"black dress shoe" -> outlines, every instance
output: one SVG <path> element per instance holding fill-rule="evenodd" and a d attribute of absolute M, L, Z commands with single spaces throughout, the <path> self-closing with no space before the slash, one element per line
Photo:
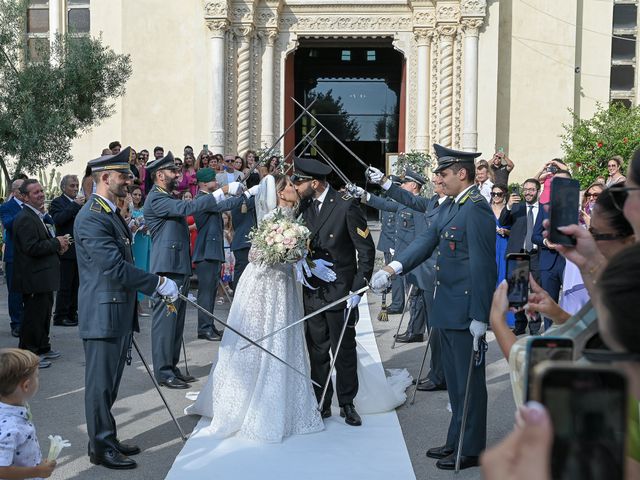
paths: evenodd
<path fill-rule="evenodd" d="M 166 379 L 159 382 L 159 385 L 164 386 L 168 388 L 175 389 L 186 389 L 190 387 L 189 384 L 181 380 L 176 377 L 171 377 L 173 378 Z"/>
<path fill-rule="evenodd" d="M 422 334 L 409 334 L 411 335 L 401 337 L 397 337 L 396 340 L 397 343 L 408 343 L 423 342 L 424 340 L 424 335 Z"/>
<path fill-rule="evenodd" d="M 331 409 L 331 405 L 327 407 L 323 408 L 320 413 L 321 414 L 321 418 L 324 419 L 331 417 L 332 413 Z"/>
<path fill-rule="evenodd" d="M 456 455 L 453 453 L 446 457 L 441 459 L 436 462 L 436 467 L 440 469 L 447 470 L 455 470 Z M 479 466 L 479 456 L 466 456 L 462 455 L 460 459 L 460 470 L 472 467 L 476 467 Z"/>
<path fill-rule="evenodd" d="M 408 337 L 410 334 L 410 333 L 406 331 L 400 334 L 394 334 L 394 338 Z"/>
<path fill-rule="evenodd" d="M 90 453 L 89 455 L 91 463 L 98 465 L 102 465 L 107 468 L 114 469 L 131 469 L 136 468 L 137 464 L 135 461 L 129 458 L 114 448 L 107 448 L 102 454 Z"/>
<path fill-rule="evenodd" d="M 123 443 L 116 439 L 114 442 L 114 447 L 122 454 L 128 456 L 139 454 L 142 450 L 136 445 Z"/>
<path fill-rule="evenodd" d="M 18 328 L 12 328 L 11 331 L 11 335 L 16 338 L 19 338 L 20 336 L 20 329 Z"/>
<path fill-rule="evenodd" d="M 387 313 L 390 314 L 400 314 L 402 313 L 402 309 L 387 309 Z"/>
<path fill-rule="evenodd" d="M 204 333 L 198 334 L 197 338 L 200 339 L 204 339 L 210 341 L 217 341 L 221 340 L 221 337 L 212 333 L 206 332 L 208 333 Z"/>
<path fill-rule="evenodd" d="M 79 323 L 68 318 L 64 318 L 62 319 L 53 321 L 53 325 L 56 326 L 70 327 L 77 326 L 78 324 Z"/>
<path fill-rule="evenodd" d="M 426 379 L 426 381 L 418 383 L 417 390 L 422 391 L 436 391 L 447 390 L 446 385 L 438 385 L 429 379 Z"/>
<path fill-rule="evenodd" d="M 454 449 L 450 448 L 449 449 L 446 445 L 444 446 L 432 448 L 426 451 L 426 456 L 430 458 L 441 459 L 445 458 L 451 455 L 454 451 Z"/>
<path fill-rule="evenodd" d="M 349 403 L 344 405 L 340 408 L 340 416 L 345 418 L 345 422 L 349 425 L 354 426 L 360 426 L 362 423 L 361 419 L 355 408 L 353 404 Z"/>
<path fill-rule="evenodd" d="M 429 379 L 426 377 L 424 377 L 419 380 L 418 384 L 422 384 L 426 382 Z M 415 377 L 412 381 L 412 385 L 416 385 L 416 380 Z"/>
<path fill-rule="evenodd" d="M 187 375 L 180 373 L 176 373 L 175 376 L 178 379 L 184 382 L 189 383 L 195 382 L 197 381 L 196 377 L 195 377 L 191 375 Z"/>

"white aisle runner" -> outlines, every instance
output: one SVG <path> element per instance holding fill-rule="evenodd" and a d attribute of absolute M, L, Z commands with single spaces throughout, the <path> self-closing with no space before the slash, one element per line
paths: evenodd
<path fill-rule="evenodd" d="M 326 430 L 318 433 L 288 437 L 282 443 L 268 444 L 237 437 L 222 439 L 211 437 L 202 429 L 210 424 L 209 418 L 202 418 L 175 461 L 166 478 L 170 480 L 251 479 L 304 480 L 353 479 L 383 479 L 414 480 L 415 476 L 395 411 L 376 415 L 363 415 L 363 425 L 359 427 L 347 426 L 334 407 L 332 417 L 325 421 Z M 380 375 L 384 374 L 372 326 L 366 294 L 359 306 L 360 319 L 357 328 L 357 340 L 378 363 Z"/>

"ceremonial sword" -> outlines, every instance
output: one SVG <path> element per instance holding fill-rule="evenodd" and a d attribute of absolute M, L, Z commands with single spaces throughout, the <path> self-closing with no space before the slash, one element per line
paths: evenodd
<path fill-rule="evenodd" d="M 310 377 L 262 346 L 252 340 L 214 315 L 196 302 L 178 292 L 178 297 L 191 304 L 199 310 L 209 316 L 216 321 L 248 342 L 254 345 L 272 357 L 291 369 L 298 374 L 308 380 L 314 385 L 318 387 L 322 387 L 317 382 L 313 381 Z"/>
<path fill-rule="evenodd" d="M 290 328 L 305 321 L 306 320 L 323 312 L 343 302 L 356 295 L 360 295 L 370 289 L 369 285 L 360 289 L 345 296 L 313 312 L 290 324 L 284 327 L 282 327 L 266 335 L 251 342 L 254 345 L 262 348 L 258 343 L 280 332 Z M 246 345 L 239 350 L 243 350 L 250 347 L 252 345 Z"/>

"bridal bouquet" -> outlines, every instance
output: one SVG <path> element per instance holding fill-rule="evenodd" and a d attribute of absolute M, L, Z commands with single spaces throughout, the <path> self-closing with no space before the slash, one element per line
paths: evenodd
<path fill-rule="evenodd" d="M 249 235 L 252 245 L 253 252 L 258 262 L 269 266 L 286 263 L 293 264 L 306 257 L 311 232 L 302 222 L 289 217 L 280 211 L 276 211 L 273 215 L 263 220 Z"/>

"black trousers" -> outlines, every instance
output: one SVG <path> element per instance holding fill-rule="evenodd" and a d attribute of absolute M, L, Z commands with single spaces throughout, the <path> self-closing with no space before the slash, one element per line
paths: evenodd
<path fill-rule="evenodd" d="M 440 335 L 442 353 L 444 371 L 452 412 L 446 443 L 446 447 L 457 450 L 461 427 L 467 376 L 469 371 L 470 356 L 472 356 L 473 338 L 468 329 L 460 330 L 440 329 Z M 474 362 L 469 388 L 470 393 L 466 426 L 462 447 L 462 456 L 478 456 L 486 448 L 487 394 L 485 372 L 485 365 L 484 360 L 481 365 L 476 366 Z"/>
<path fill-rule="evenodd" d="M 401 311 L 404 309 L 405 299 L 405 284 L 403 276 L 397 275 L 392 281 L 392 300 L 390 303 L 388 308 L 393 311 Z M 389 252 L 385 252 L 384 255 L 385 264 L 388 264 L 392 261 L 393 257 Z"/>
<path fill-rule="evenodd" d="M 311 378 L 320 385 L 324 386 L 330 369 L 330 351 L 335 354 L 344 321 L 346 310 L 326 311 L 309 319 L 306 325 L 306 340 L 310 358 Z M 338 400 L 340 406 L 353 402 L 358 390 L 356 342 L 355 326 L 358 318 L 358 311 L 355 307 L 351 313 L 335 365 L 336 371 L 336 388 Z M 330 381 L 323 405 L 330 406 L 333 394 L 333 385 Z M 319 402 L 322 394 L 322 388 L 314 386 L 316 397 Z M 315 310 L 305 307 L 305 315 Z"/>
<path fill-rule="evenodd" d="M 59 322 L 66 318 L 70 320 L 77 320 L 78 300 L 79 277 L 77 263 L 76 259 L 61 259 L 60 266 L 60 286 L 56 296 L 54 319 L 54 323 Z"/>
<path fill-rule="evenodd" d="M 49 352 L 51 348 L 49 336 L 53 303 L 53 292 L 43 292 L 45 293 L 23 294 L 24 316 L 20 331 L 20 335 L 19 348 L 29 350 L 36 354 L 43 354 Z"/>
<path fill-rule="evenodd" d="M 234 271 L 233 285 L 233 289 L 235 290 L 244 271 L 248 264 L 248 256 L 250 248 L 241 249 L 235 250 L 233 252 L 235 260 Z"/>
<path fill-rule="evenodd" d="M 186 310 L 186 302 L 180 299 L 175 302 L 176 312 L 172 313 L 168 312 L 165 303 L 157 300 L 154 306 L 151 332 L 152 336 L 152 357 L 154 373 L 158 383 L 174 377 L 181 372 L 177 367 L 180 357 Z M 158 273 L 175 281 L 183 295 L 187 295 L 189 291 L 190 276 L 182 274 L 168 273 Z"/>
<path fill-rule="evenodd" d="M 204 260 L 195 264 L 195 270 L 198 277 L 198 289 L 197 300 L 198 304 L 213 314 L 215 306 L 216 294 L 219 285 L 221 265 L 220 261 Z M 198 310 L 198 334 L 214 333 L 216 330 L 213 319 L 202 312 Z"/>
<path fill-rule="evenodd" d="M 111 412 L 111 408 L 116 400 L 123 371 L 126 362 L 127 352 L 130 347 L 132 339 L 132 333 L 120 337 L 100 339 L 84 339 L 83 343 L 85 354 L 85 413 L 91 452 L 102 454 L 106 448 L 114 448 L 114 442 L 117 438 L 116 422 Z"/>

